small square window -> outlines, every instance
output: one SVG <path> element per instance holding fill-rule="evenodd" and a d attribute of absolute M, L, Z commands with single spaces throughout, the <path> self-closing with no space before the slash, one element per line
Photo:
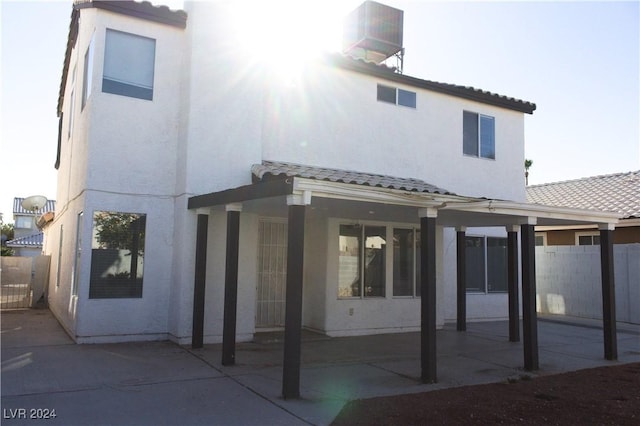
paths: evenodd
<path fill-rule="evenodd" d="M 414 92 L 398 89 L 398 105 L 407 106 L 407 107 L 416 108 L 416 93 Z"/>
<path fill-rule="evenodd" d="M 395 104 L 396 102 L 396 88 L 381 85 L 377 85 L 377 100 L 380 101 Z"/>

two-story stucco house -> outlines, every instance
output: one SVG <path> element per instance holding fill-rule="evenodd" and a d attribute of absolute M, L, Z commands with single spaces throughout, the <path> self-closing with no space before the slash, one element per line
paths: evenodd
<path fill-rule="evenodd" d="M 476 89 L 415 78 L 359 57 L 331 53 L 304 64 L 293 85 L 273 77 L 270 68 L 234 45 L 233 2 L 186 2 L 184 12 L 141 2 L 79 1 L 73 8 L 59 100 L 58 203 L 55 221 L 47 230 L 59 244 L 52 244 L 52 268 L 49 300 L 52 311 L 77 343 L 168 338 L 182 344 L 223 343 L 225 364 L 233 363 L 235 339 L 248 340 L 258 331 L 285 327 L 285 383 L 296 383 L 289 361 L 299 359 L 300 327 L 335 336 L 422 330 L 423 336 L 423 379 L 435 381 L 435 330 L 447 321 L 457 321 L 461 330 L 466 320 L 509 318 L 517 340 L 519 307 L 518 286 L 521 280 L 527 368 L 537 368 L 533 232 L 535 224 L 597 223 L 607 236 L 617 219 L 613 214 L 527 205 L 523 172 L 525 115 L 534 113 L 535 104 Z M 293 384 L 284 395 L 297 394 Z"/>

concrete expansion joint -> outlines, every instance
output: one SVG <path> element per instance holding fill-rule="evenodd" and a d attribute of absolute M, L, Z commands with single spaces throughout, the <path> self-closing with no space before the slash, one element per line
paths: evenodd
<path fill-rule="evenodd" d="M 313 424 L 275 401 L 268 398 L 237 379 L 237 376 L 233 376 L 227 373 L 223 370 L 202 357 L 198 356 L 193 350 L 182 346 L 180 348 L 216 371 L 221 374 L 221 378 L 225 378 L 230 380 L 255 395 L 259 398 L 284 411 L 288 414 L 307 424 L 313 425 Z M 234 365 L 226 368 L 234 369 Z"/>

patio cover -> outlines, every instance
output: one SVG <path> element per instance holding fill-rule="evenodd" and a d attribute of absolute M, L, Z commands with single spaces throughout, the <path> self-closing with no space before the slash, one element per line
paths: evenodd
<path fill-rule="evenodd" d="M 187 207 L 198 212 L 198 229 L 196 245 L 196 272 L 195 276 L 193 346 L 201 347 L 204 316 L 204 293 L 206 278 L 206 237 L 208 230 L 208 214 L 211 208 L 225 208 L 227 212 L 227 258 L 225 274 L 225 309 L 223 331 L 223 365 L 235 364 L 235 335 L 239 233 L 239 216 L 241 211 L 278 210 L 288 216 L 288 239 L 283 394 L 285 398 L 299 398 L 300 344 L 305 210 L 307 206 L 326 208 L 330 213 L 341 212 L 339 217 L 370 218 L 375 213 L 379 219 L 419 221 L 422 234 L 420 268 L 427 273 L 421 273 L 422 382 L 428 383 L 437 382 L 435 340 L 436 281 L 435 264 L 435 226 L 456 227 L 458 250 L 458 330 L 465 331 L 464 240 L 466 227 L 505 226 L 508 232 L 509 294 L 510 340 L 519 341 L 517 232 L 521 235 L 524 365 L 526 370 L 538 370 L 538 360 L 535 275 L 535 226 L 597 224 L 601 233 L 601 247 L 605 359 L 617 359 L 612 233 L 618 220 L 616 213 L 556 207 L 537 204 L 461 196 L 420 180 L 279 162 L 265 161 L 252 167 L 252 184 L 191 197 Z"/>

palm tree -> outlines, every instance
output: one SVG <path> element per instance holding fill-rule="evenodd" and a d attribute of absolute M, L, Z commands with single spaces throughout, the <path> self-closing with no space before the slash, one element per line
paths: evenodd
<path fill-rule="evenodd" d="M 525 173 L 525 183 L 528 187 L 528 183 L 529 169 L 532 165 L 533 163 L 533 161 L 529 159 L 525 159 L 524 161 Z"/>

